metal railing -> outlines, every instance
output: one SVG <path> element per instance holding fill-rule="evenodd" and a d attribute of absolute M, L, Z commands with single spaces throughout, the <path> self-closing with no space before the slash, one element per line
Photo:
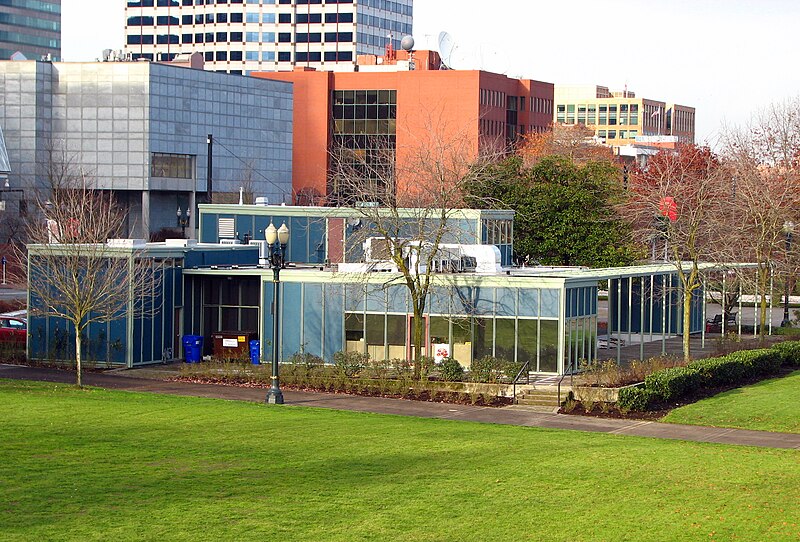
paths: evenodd
<path fill-rule="evenodd" d="M 517 404 L 516 390 L 516 386 L 518 381 L 524 372 L 526 376 L 526 384 L 530 384 L 530 372 L 529 370 L 530 360 L 525 362 L 525 363 L 514 378 L 512 382 L 512 395 L 514 404 Z"/>
<path fill-rule="evenodd" d="M 562 375 L 558 383 L 558 396 L 557 400 L 560 408 L 561 404 L 561 385 L 565 377 L 568 375 L 570 376 L 570 386 L 572 389 L 574 382 L 574 374 L 573 365 L 574 361 L 571 360 L 566 372 Z"/>

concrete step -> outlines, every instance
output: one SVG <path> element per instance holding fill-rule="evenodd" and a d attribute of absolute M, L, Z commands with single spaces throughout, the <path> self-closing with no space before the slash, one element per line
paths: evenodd
<path fill-rule="evenodd" d="M 538 401 L 551 401 L 557 403 L 558 401 L 558 393 L 549 394 L 551 393 L 517 393 L 517 399 L 522 399 Z M 565 394 L 561 394 L 562 400 L 565 396 Z"/>
<path fill-rule="evenodd" d="M 544 413 L 555 413 L 558 411 L 558 407 L 555 407 L 550 405 L 546 406 L 536 405 L 514 405 L 507 408 L 531 412 Z"/>
<path fill-rule="evenodd" d="M 516 402 L 521 405 L 538 406 L 548 406 L 552 408 L 559 406 L 558 401 L 556 397 L 550 398 L 536 398 L 528 397 L 522 398 L 518 397 Z"/>

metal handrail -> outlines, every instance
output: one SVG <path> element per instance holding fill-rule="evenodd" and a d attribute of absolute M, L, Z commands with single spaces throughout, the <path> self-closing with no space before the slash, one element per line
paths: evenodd
<path fill-rule="evenodd" d="M 518 380 L 523 372 L 527 373 L 526 374 L 526 384 L 530 384 L 530 378 L 529 365 L 531 360 L 527 360 L 514 378 L 512 382 L 512 395 L 514 403 L 517 404 L 516 389 L 516 385 Z"/>
<path fill-rule="evenodd" d="M 562 404 L 560 399 L 561 395 L 561 385 L 565 377 L 569 374 L 570 378 L 570 386 L 573 387 L 574 380 L 573 377 L 574 373 L 573 369 L 573 365 L 574 361 L 570 361 L 570 363 L 567 369 L 569 373 L 565 372 L 560 379 L 558 383 L 558 396 L 557 398 L 559 406 Z"/>

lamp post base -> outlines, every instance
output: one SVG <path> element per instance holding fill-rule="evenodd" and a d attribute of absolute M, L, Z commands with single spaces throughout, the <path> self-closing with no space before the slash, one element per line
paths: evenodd
<path fill-rule="evenodd" d="M 273 385 L 268 391 L 266 396 L 265 403 L 270 404 L 284 404 L 284 398 L 281 390 L 277 386 L 273 380 Z"/>

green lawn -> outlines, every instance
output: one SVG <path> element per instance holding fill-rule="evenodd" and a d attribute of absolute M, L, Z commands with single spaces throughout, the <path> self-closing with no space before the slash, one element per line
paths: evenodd
<path fill-rule="evenodd" d="M 435 541 L 565 541 L 796 540 L 800 535 L 800 452 L 704 444 L 530 428 L 423 419 L 97 390 L 80 390 L 64 385 L 0 381 L 0 538 L 4 540 L 98 540 L 118 542 L 126 540 Z"/>
<path fill-rule="evenodd" d="M 732 390 L 698 402 L 674 410 L 662 420 L 667 422 L 760 430 L 800 433 L 800 370 L 786 377 L 764 381 L 757 384 Z"/>

